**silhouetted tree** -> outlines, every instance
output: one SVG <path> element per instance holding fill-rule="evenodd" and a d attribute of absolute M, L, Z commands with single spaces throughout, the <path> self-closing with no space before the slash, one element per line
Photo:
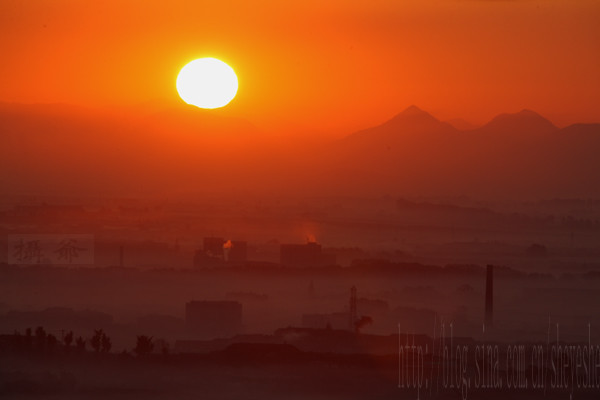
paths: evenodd
<path fill-rule="evenodd" d="M 90 339 L 90 343 L 91 347 L 95 350 L 96 354 L 100 352 L 102 348 L 102 338 L 104 334 L 103 329 L 98 329 L 100 330 L 94 330 L 94 334 L 92 338 Z"/>
<path fill-rule="evenodd" d="M 40 326 L 36 328 L 35 333 L 35 344 L 38 351 L 42 351 L 45 349 L 46 341 L 46 337 L 47 335 L 45 329 Z"/>
<path fill-rule="evenodd" d="M 154 341 L 154 348 L 163 355 L 165 355 L 165 356 L 169 354 L 169 344 L 166 340 L 161 338 Z"/>
<path fill-rule="evenodd" d="M 16 330 L 14 330 L 12 337 L 13 335 L 13 337 L 15 349 L 19 351 L 23 350 L 24 346 L 24 339 L 20 332 Z M 0 346 L 0 353 L 2 349 Z"/>
<path fill-rule="evenodd" d="M 56 337 L 52 334 L 48 334 L 46 337 L 46 343 L 48 352 L 52 352 L 56 346 L 56 345 L 58 341 Z"/>
<path fill-rule="evenodd" d="M 76 340 L 75 345 L 76 343 L 76 348 L 78 352 L 82 353 L 85 351 L 86 343 L 85 339 L 83 339 L 80 335 Z"/>
<path fill-rule="evenodd" d="M 101 351 L 104 353 L 109 353 L 112 347 L 112 343 L 110 338 L 105 334 L 103 332 L 101 339 Z"/>
<path fill-rule="evenodd" d="M 27 327 L 24 340 L 24 346 L 25 350 L 29 351 L 31 348 L 33 342 L 33 338 L 32 329 Z"/>
<path fill-rule="evenodd" d="M 73 341 L 73 338 L 74 336 L 72 331 L 70 331 L 64 335 L 63 339 L 63 343 L 65 346 L 65 350 L 68 352 Z"/>
<path fill-rule="evenodd" d="M 139 335 L 141 336 L 137 336 L 136 347 L 134 348 L 134 352 L 139 356 L 143 356 L 151 353 L 152 352 L 154 347 L 153 338 L 145 335 Z"/>

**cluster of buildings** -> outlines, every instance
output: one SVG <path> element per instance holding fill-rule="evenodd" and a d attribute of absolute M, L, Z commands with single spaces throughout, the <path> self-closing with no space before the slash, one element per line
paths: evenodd
<path fill-rule="evenodd" d="M 396 321 L 406 321 L 405 329 L 419 332 L 427 329 L 436 315 L 432 310 L 421 310 L 404 307 L 399 307 L 390 312 L 389 306 L 386 301 L 375 299 L 357 298 L 357 288 L 351 287 L 348 308 L 345 312 L 306 314 L 302 315 L 302 328 L 305 329 L 354 331 L 358 333 L 361 327 L 372 322 L 371 316 L 383 320 L 390 317 Z M 185 304 L 185 322 L 188 335 L 196 339 L 207 339 L 231 337 L 243 333 L 243 314 L 242 303 L 238 301 L 229 300 L 225 301 L 191 301 Z M 488 265 L 486 272 L 485 307 L 485 327 L 493 328 L 493 305 L 494 269 L 493 265 Z M 358 308 L 365 315 L 359 316 Z"/>
<path fill-rule="evenodd" d="M 202 248 L 196 251 L 194 257 L 194 267 L 199 268 L 211 268 L 225 266 L 244 266 L 248 260 L 248 244 L 244 241 L 237 241 L 227 240 L 221 237 L 207 237 L 203 239 Z M 280 264 L 285 267 L 307 268 L 314 267 L 324 267 L 336 265 L 336 255 L 331 253 L 324 252 L 322 246 L 314 241 L 309 241 L 304 244 L 281 244 L 279 249 L 280 257 Z"/>
<path fill-rule="evenodd" d="M 246 263 L 248 256 L 247 242 L 243 241 L 233 241 L 218 237 L 205 237 L 203 241 L 202 249 L 196 251 L 194 258 L 194 267 L 199 268 L 207 268 L 225 266 L 242 266 Z"/>

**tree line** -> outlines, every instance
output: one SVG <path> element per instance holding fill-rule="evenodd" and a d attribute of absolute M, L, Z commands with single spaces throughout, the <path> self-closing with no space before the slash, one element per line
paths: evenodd
<path fill-rule="evenodd" d="M 96 329 L 91 337 L 85 338 L 80 335 L 76 337 L 73 331 L 62 332 L 61 339 L 52 334 L 47 332 L 41 325 L 34 329 L 28 327 L 23 335 L 16 330 L 12 335 L 4 335 L 3 345 L 18 351 L 31 352 L 39 354 L 52 354 L 57 352 L 82 354 L 88 352 L 88 344 L 91 351 L 97 354 L 106 354 L 111 353 L 112 347 L 112 340 L 103 329 Z M 151 354 L 156 348 L 163 354 L 168 354 L 168 343 L 162 339 L 155 339 L 151 336 L 145 335 L 138 335 L 136 338 L 136 345 L 132 350 L 136 355 L 142 357 Z M 127 350 L 123 350 L 123 354 L 129 354 Z"/>

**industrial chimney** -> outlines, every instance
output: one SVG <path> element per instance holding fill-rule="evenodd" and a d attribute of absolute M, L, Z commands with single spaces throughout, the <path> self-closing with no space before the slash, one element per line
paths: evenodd
<path fill-rule="evenodd" d="M 486 278 L 486 283 L 485 306 L 485 325 L 488 327 L 493 327 L 493 269 L 493 265 L 487 265 Z"/>

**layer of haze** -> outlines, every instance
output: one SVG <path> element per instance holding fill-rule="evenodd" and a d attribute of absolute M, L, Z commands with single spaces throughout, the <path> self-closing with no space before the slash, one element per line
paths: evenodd
<path fill-rule="evenodd" d="M 221 114 L 247 119 L 262 130 L 331 133 L 340 135 L 383 122 L 413 103 L 443 119 L 462 118 L 479 125 L 501 112 L 515 112 L 524 108 L 536 110 L 559 126 L 600 120 L 600 2 L 584 0 L 512 1 L 342 1 L 289 3 L 271 0 L 255 2 L 112 1 L 94 2 L 41 0 L 34 2 L 6 0 L 0 4 L 0 46 L 3 56 L 0 65 L 0 101 L 22 103 L 59 103 L 108 108 L 134 105 L 180 103 L 174 87 L 177 70 L 191 59 L 208 56 L 218 57 L 233 66 L 240 79 L 239 95 Z"/>

